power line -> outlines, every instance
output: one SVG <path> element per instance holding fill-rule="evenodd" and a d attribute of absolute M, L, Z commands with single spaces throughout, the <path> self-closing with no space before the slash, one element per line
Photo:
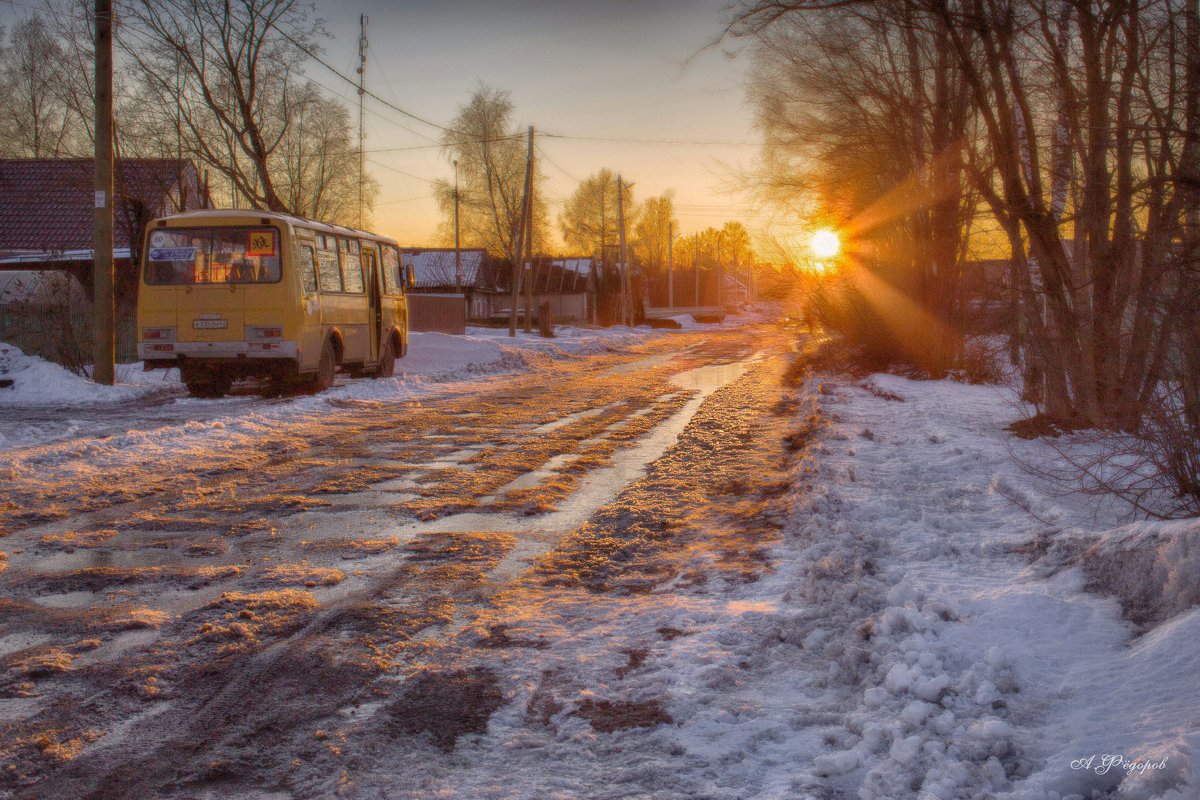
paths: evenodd
<path fill-rule="evenodd" d="M 402 203 L 412 202 L 429 199 L 436 197 L 438 195 L 432 194 L 428 195 L 425 195 L 381 202 L 376 202 L 375 207 L 391 205 Z"/>
<path fill-rule="evenodd" d="M 625 143 L 675 145 L 714 146 L 760 146 L 761 142 L 721 140 L 658 139 L 646 138 L 592 136 L 552 133 L 542 133 L 544 137 L 570 140 Z"/>
<path fill-rule="evenodd" d="M 417 121 L 448 133 L 463 135 L 463 132 L 447 127 L 424 118 L 405 109 L 385 99 L 373 91 L 364 89 L 364 94 L 405 116 Z M 342 73 L 310 48 L 293 37 L 285 31 L 277 29 L 281 36 L 286 39 L 319 64 L 337 76 L 353 86 L 358 90 L 358 83 Z"/>
<path fill-rule="evenodd" d="M 540 144 L 537 148 L 538 153 L 565 176 L 579 184 L 584 182 L 563 168 L 540 147 Z"/>
<path fill-rule="evenodd" d="M 418 180 L 431 185 L 436 185 L 439 179 L 432 179 L 424 178 L 414 174 L 405 171 L 385 163 L 371 159 L 365 159 L 372 164 L 384 168 L 413 179 Z"/>

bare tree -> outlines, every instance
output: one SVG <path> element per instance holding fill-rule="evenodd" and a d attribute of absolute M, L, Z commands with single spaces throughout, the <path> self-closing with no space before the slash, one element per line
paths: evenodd
<path fill-rule="evenodd" d="M 71 91 L 73 75 L 63 68 L 67 54 L 55 32 L 41 14 L 36 13 L 14 25 L 8 44 L 0 52 L 0 148 L 6 155 L 39 158 L 81 154 L 86 147 L 86 140 L 81 134 L 79 119 L 67 101 Z"/>
<path fill-rule="evenodd" d="M 607 249 L 617 244 L 619 236 L 618 201 L 618 175 L 605 167 L 583 180 L 567 200 L 559 217 L 560 230 L 567 246 L 583 254 L 593 255 L 603 259 Z M 631 231 L 636 227 L 638 215 L 634 201 L 632 183 L 624 181 L 623 200 L 627 231 Z"/>
<path fill-rule="evenodd" d="M 148 95 L 156 98 L 160 108 L 175 115 L 191 149 L 202 162 L 229 181 L 236 192 L 256 207 L 279 211 L 291 211 L 279 184 L 278 155 L 296 121 L 294 102 L 301 89 L 294 72 L 313 49 L 315 38 L 321 31 L 312 6 L 287 0 L 141 0 L 128 6 L 118 42 L 135 65 Z"/>
<path fill-rule="evenodd" d="M 672 196 L 669 192 L 660 196 L 648 198 L 642 205 L 639 211 L 639 217 L 634 227 L 633 244 L 634 252 L 645 268 L 656 274 L 664 271 L 667 265 L 669 242 L 672 230 L 678 230 L 678 222 L 674 216 L 674 205 Z"/>
<path fill-rule="evenodd" d="M 308 84 L 295 91 L 293 109 L 294 119 L 272 164 L 273 171 L 279 175 L 279 190 L 287 208 L 302 216 L 349 226 L 358 226 L 358 183 L 356 138 L 352 130 L 349 112 L 341 103 L 323 95 L 315 85 Z M 368 212 L 372 209 L 379 190 L 378 182 L 368 175 L 363 178 L 364 205 Z"/>
<path fill-rule="evenodd" d="M 527 150 L 525 132 L 516 130 L 512 120 L 513 107 L 509 92 L 481 85 L 461 107 L 442 138 L 444 153 L 449 161 L 458 161 L 459 191 L 458 201 L 461 238 L 464 246 L 482 247 L 496 254 L 512 255 L 515 244 L 518 225 L 522 212 Z M 435 188 L 445 223 L 441 226 L 440 239 L 453 242 L 453 224 L 455 209 L 455 188 L 449 181 L 440 181 Z M 535 248 L 547 242 L 546 205 L 541 191 L 535 191 L 533 214 Z M 538 169 L 534 174 L 535 187 L 545 179 Z"/>
<path fill-rule="evenodd" d="M 738 6 L 732 26 L 734 34 L 752 38 L 755 64 L 750 93 L 766 143 L 758 187 L 765 200 L 783 207 L 798 208 L 817 223 L 840 227 L 855 239 L 855 257 L 846 267 L 857 274 L 841 286 L 856 295 L 845 299 L 847 307 L 863 311 L 862 329 L 885 328 L 893 333 L 889 340 L 874 338 L 871 343 L 889 342 L 887 355 L 905 359 L 939 375 L 950 367 L 961 345 L 964 317 L 963 269 L 976 201 L 964 162 L 964 145 L 972 124 L 964 82 L 947 42 L 916 23 L 917 3 L 899 0 L 881 3 L 821 2 L 782 3 L 753 1 Z M 896 325 L 897 306 L 909 319 Z"/>

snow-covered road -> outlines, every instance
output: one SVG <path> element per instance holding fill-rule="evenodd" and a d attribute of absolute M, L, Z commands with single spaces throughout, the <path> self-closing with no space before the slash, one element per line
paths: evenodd
<path fill-rule="evenodd" d="M 237 413 L 92 435 L 54 436 L 0 454 L 6 490 L 0 517 L 0 797 L 41 798 L 593 798 L 942 798 L 1196 798 L 1200 739 L 1200 523 L 1125 523 L 1030 477 L 1018 463 L 1049 464 L 1055 451 L 1043 442 L 1017 440 L 1003 428 L 1020 413 L 1006 388 L 808 373 L 793 333 L 769 325 L 579 342 L 570 351 L 537 343 L 474 362 L 449 340 L 428 369 L 393 385 L 353 382 L 319 398 L 227 401 Z"/>

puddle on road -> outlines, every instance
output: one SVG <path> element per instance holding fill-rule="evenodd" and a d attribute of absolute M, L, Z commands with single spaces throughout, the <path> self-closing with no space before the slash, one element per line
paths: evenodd
<path fill-rule="evenodd" d="M 565 415 L 558 419 L 534 427 L 529 430 L 529 434 L 538 435 L 547 433 L 574 422 L 598 415 L 617 406 L 617 403 L 611 403 Z"/>
<path fill-rule="evenodd" d="M 724 364 L 709 365 L 681 372 L 670 379 L 672 384 L 697 393 L 681 409 L 631 446 L 615 451 L 610 466 L 596 469 L 581 478 L 578 488 L 561 502 L 557 510 L 533 517 L 481 512 L 465 512 L 430 521 L 406 523 L 384 531 L 382 535 L 397 536 L 404 542 L 419 534 L 432 532 L 459 533 L 483 530 L 519 532 L 518 544 L 491 573 L 497 580 L 513 577 L 523 571 L 532 561 L 552 548 L 562 536 L 581 525 L 599 509 L 613 500 L 630 484 L 643 476 L 647 468 L 670 448 L 704 401 L 715 391 L 739 378 L 765 357 L 761 352 L 745 360 Z M 504 491 L 536 485 L 554 467 L 578 454 L 552 457 L 550 463 L 528 473 L 504 487 Z"/>

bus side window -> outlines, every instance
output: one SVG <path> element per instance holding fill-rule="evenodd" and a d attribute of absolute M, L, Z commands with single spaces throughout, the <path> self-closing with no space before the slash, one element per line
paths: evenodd
<path fill-rule="evenodd" d="M 359 250 L 359 241 L 352 239 L 342 239 L 340 248 L 343 285 L 345 292 L 360 294 L 364 292 L 365 284 L 363 277 L 361 258 Z"/>
<path fill-rule="evenodd" d="M 320 288 L 322 292 L 339 292 L 343 291 L 342 280 L 337 253 L 332 250 L 323 249 L 317 252 L 318 261 Z"/>
<path fill-rule="evenodd" d="M 385 293 L 389 295 L 403 295 L 403 282 L 400 277 L 400 259 L 396 249 L 389 246 L 383 246 L 383 271 L 385 287 Z"/>
<path fill-rule="evenodd" d="M 316 293 L 318 286 L 316 268 L 316 262 L 313 248 L 308 245 L 301 245 L 299 249 L 298 263 L 304 291 L 309 294 Z"/>

